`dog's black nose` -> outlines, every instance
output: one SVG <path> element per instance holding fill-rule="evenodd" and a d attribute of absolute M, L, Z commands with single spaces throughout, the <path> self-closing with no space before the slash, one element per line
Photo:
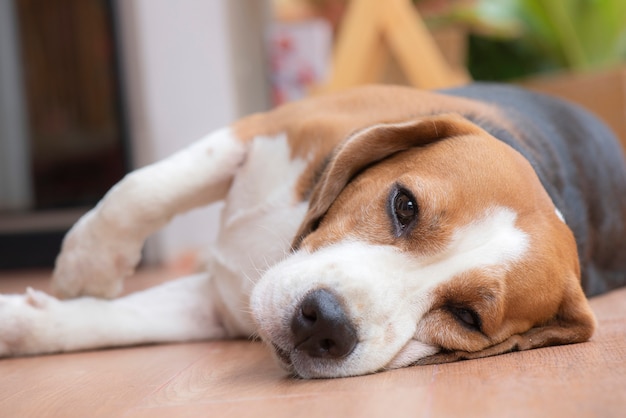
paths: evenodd
<path fill-rule="evenodd" d="M 340 302 L 332 292 L 324 289 L 318 289 L 307 294 L 291 321 L 291 330 L 294 337 L 296 350 L 305 351 L 310 357 L 327 358 L 341 358 L 351 353 L 357 342 L 357 334 Z"/>

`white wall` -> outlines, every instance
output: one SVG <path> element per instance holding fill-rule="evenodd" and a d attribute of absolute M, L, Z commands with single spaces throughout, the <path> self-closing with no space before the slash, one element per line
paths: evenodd
<path fill-rule="evenodd" d="M 27 124 L 26 105 L 24 100 L 21 61 L 19 53 L 19 39 L 15 16 L 15 8 L 13 0 L 0 0 L 0 210 L 10 210 L 29 209 L 32 201 L 32 180 L 30 176 L 29 141 Z"/>
<path fill-rule="evenodd" d="M 267 103 L 262 48 L 262 36 L 254 32 L 262 29 L 264 2 L 255 0 L 252 8 L 240 7 L 242 3 L 250 4 L 250 0 L 118 0 L 128 98 L 134 165 L 139 167 L 167 156 L 205 134 L 227 124 L 251 110 L 261 110 Z M 201 248 L 214 239 L 217 227 L 218 208 L 210 207 L 193 211 L 176 219 L 149 243 L 148 258 L 172 261 L 187 250 Z M 234 64 L 258 67 L 259 71 L 235 71 Z M 250 47 L 250 43 L 259 42 L 252 49 L 259 52 L 242 57 L 244 46 Z M 249 19 L 250 24 L 241 24 Z"/>

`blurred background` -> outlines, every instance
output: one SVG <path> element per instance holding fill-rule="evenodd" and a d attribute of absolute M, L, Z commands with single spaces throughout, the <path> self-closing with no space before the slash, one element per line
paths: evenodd
<path fill-rule="evenodd" d="M 0 269 L 51 267 L 66 230 L 127 172 L 167 156 L 201 136 L 247 114 L 268 109 L 291 100 L 371 82 L 412 85 L 426 89 L 447 87 L 477 80 L 514 83 L 576 101 L 602 117 L 626 143 L 626 2 L 622 0 L 133 0 L 0 0 Z M 181 216 L 149 240 L 145 251 L 147 263 L 163 263 L 181 272 L 193 267 L 202 249 L 216 237 L 218 205 Z"/>

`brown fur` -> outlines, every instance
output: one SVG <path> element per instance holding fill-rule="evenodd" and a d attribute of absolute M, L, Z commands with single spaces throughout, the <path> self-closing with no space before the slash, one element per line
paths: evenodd
<path fill-rule="evenodd" d="M 421 116 L 452 112 L 478 115 L 510 129 L 514 129 L 499 113 L 497 108 L 476 101 L 445 96 L 434 93 L 396 86 L 369 86 L 332 95 L 319 96 L 287 104 L 267 113 L 257 114 L 241 119 L 233 125 L 236 135 L 243 140 L 250 140 L 256 136 L 286 133 L 292 152 L 292 157 L 305 157 L 313 155 L 308 169 L 299 182 L 295 198 L 300 200 L 307 197 L 323 164 L 336 146 L 352 134 L 377 123 L 395 123 L 414 119 Z"/>
<path fill-rule="evenodd" d="M 511 128 L 496 109 L 480 102 L 402 88 L 370 87 L 338 96 L 327 96 L 291 104 L 264 115 L 256 115 L 238 122 L 235 128 L 242 140 L 286 131 L 294 158 L 313 155 L 309 168 L 299 182 L 296 199 L 310 198 L 309 210 L 293 243 L 294 248 L 304 247 L 311 251 L 347 236 L 377 244 L 392 245 L 417 257 L 435 254 L 445 248 L 455 230 L 474 221 L 491 207 L 509 207 L 517 213 L 517 226 L 530 236 L 530 248 L 524 259 L 507 268 L 503 279 L 486 271 L 467 271 L 434 291 L 432 308 L 418 326 L 426 342 L 442 347 L 443 353 L 424 359 L 420 363 L 432 363 L 479 357 L 549 345 L 585 341 L 593 334 L 595 321 L 579 283 L 580 275 L 575 241 L 571 231 L 557 216 L 553 204 L 529 163 L 519 153 L 456 113 L 479 115 L 502 128 Z M 420 223 L 409 237 L 394 237 L 388 225 L 386 206 L 389 184 L 402 182 L 416 195 L 420 212 Z M 467 329 L 445 309 L 452 304 L 471 307 L 482 319 L 481 331 Z M 325 160 L 333 154 L 322 176 L 318 176 Z"/>
<path fill-rule="evenodd" d="M 552 204 L 531 167 L 517 152 L 468 122 L 454 115 L 422 118 L 415 122 L 373 128 L 355 136 L 340 149 L 313 195 L 309 213 L 300 231 L 303 246 L 313 251 L 347 236 L 375 244 L 394 245 L 418 258 L 441 251 L 459 226 L 468 225 L 492 206 L 512 207 L 518 214 L 518 226 L 530 236 L 531 242 L 526 258 L 508 269 L 502 283 L 499 275 L 484 271 L 467 272 L 438 289 L 433 296 L 433 308 L 420 325 L 420 334 L 426 336 L 425 341 L 455 352 L 491 355 L 495 344 L 503 350 L 531 348 L 554 344 L 586 341 L 595 329 L 593 315 L 580 287 L 576 248 L 573 236 L 567 227 L 556 215 Z M 385 208 L 388 185 L 395 181 L 403 182 L 415 193 L 420 206 L 420 222 L 409 239 L 397 238 L 390 233 Z M 444 308 L 451 304 L 470 306 L 483 320 L 482 332 L 465 329 Z M 403 151 L 371 167 L 349 182 L 354 174 L 378 159 Z M 529 332 L 524 340 L 510 337 Z M 318 230 L 311 227 L 322 217 Z M 373 145 L 381 142 L 387 145 L 381 148 Z"/>

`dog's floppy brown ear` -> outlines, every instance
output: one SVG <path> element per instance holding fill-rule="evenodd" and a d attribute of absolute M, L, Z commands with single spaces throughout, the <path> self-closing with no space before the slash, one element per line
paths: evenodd
<path fill-rule="evenodd" d="M 499 343 L 477 352 L 455 351 L 446 351 L 418 360 L 415 364 L 435 364 L 493 356 L 506 353 L 550 346 L 584 342 L 590 339 L 596 327 L 595 317 L 582 290 L 575 277 L 568 281 L 557 315 L 546 323 L 532 328 L 525 333 L 514 335 Z"/>
<path fill-rule="evenodd" d="M 426 117 L 399 123 L 378 124 L 359 131 L 347 138 L 338 148 L 311 194 L 309 210 L 291 246 L 296 250 L 304 237 L 313 231 L 332 203 L 348 183 L 360 172 L 369 166 L 396 153 L 416 146 L 425 145 L 446 138 L 480 132 L 480 128 L 458 114 L 444 114 Z"/>

